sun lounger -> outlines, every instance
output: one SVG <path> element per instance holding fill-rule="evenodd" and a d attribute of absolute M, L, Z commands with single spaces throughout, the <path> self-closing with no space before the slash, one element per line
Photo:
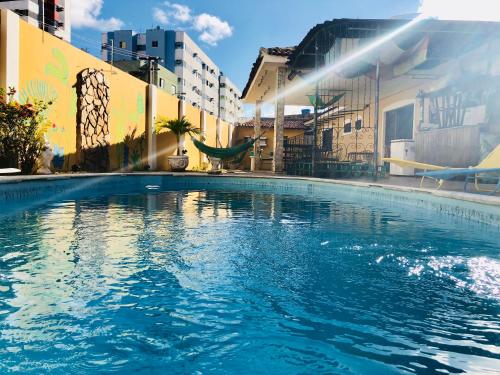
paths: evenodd
<path fill-rule="evenodd" d="M 417 162 L 415 161 L 405 160 L 394 158 L 383 158 L 382 160 L 385 162 L 393 163 L 403 168 L 410 168 L 419 169 L 425 171 L 445 170 L 447 167 L 440 166 L 436 165 Z M 426 177 L 424 175 L 419 183 L 421 188 Z"/>
<path fill-rule="evenodd" d="M 475 167 L 465 168 L 448 168 L 427 172 L 416 173 L 418 176 L 427 177 L 439 180 L 439 186 L 441 186 L 444 181 L 451 179 L 455 177 L 464 176 L 465 178 L 464 191 L 466 191 L 468 183 L 473 179 L 477 191 L 486 191 L 481 189 L 478 181 L 479 175 L 498 175 L 497 186 L 492 190 L 487 191 L 494 194 L 500 190 L 500 145 L 498 145 L 485 159 Z"/>

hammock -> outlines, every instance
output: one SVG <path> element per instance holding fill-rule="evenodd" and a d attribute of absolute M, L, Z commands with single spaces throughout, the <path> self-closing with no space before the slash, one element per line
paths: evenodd
<path fill-rule="evenodd" d="M 198 150 L 205 154 L 209 157 L 217 158 L 223 160 L 233 158 L 241 153 L 245 152 L 253 146 L 256 140 L 257 139 L 252 139 L 249 141 L 239 145 L 233 147 L 227 148 L 217 148 L 209 146 L 194 138 L 192 138 L 193 143 Z"/>
<path fill-rule="evenodd" d="M 325 103 L 321 98 L 322 97 L 318 97 L 318 109 L 324 109 L 333 105 L 337 103 L 345 94 L 346 93 L 342 93 L 337 95 L 336 95 L 329 101 Z M 315 106 L 316 100 L 316 95 L 307 95 L 312 106 Z"/>

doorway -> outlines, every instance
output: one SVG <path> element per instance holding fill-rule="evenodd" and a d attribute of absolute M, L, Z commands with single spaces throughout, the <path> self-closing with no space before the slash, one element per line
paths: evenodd
<path fill-rule="evenodd" d="M 384 157 L 390 157 L 390 148 L 392 140 L 401 139 L 413 139 L 414 106 L 414 104 L 411 104 L 385 112 L 385 138 Z"/>

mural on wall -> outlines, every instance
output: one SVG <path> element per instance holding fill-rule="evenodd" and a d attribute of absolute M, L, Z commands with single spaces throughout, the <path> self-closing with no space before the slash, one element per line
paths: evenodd
<path fill-rule="evenodd" d="M 31 80 L 19 91 L 19 99 L 22 104 L 24 104 L 31 100 L 41 100 L 47 102 L 53 102 L 57 99 L 58 95 L 57 91 L 51 86 L 47 82 L 39 80 Z M 49 111 L 51 108 L 49 106 Z"/>
<path fill-rule="evenodd" d="M 104 72 L 90 68 L 84 70 L 78 74 L 76 87 L 77 91 L 77 148 L 78 158 L 80 166 L 83 170 L 100 172 L 109 170 L 109 148 L 110 144 L 108 107 L 109 101 L 109 86 L 106 81 Z"/>
<path fill-rule="evenodd" d="M 45 75 L 52 76 L 59 80 L 62 84 L 66 86 L 68 85 L 69 71 L 69 65 L 66 57 L 62 51 L 56 48 L 52 48 L 52 55 L 54 59 L 54 63 L 47 63 L 45 67 Z"/>

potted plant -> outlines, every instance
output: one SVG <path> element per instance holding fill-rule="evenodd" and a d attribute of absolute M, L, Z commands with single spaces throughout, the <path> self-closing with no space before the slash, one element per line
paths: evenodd
<path fill-rule="evenodd" d="M 157 131 L 158 133 L 164 130 L 170 131 L 175 135 L 177 144 L 177 151 L 175 156 L 169 156 L 168 159 L 172 171 L 184 171 L 187 167 L 189 163 L 189 159 L 184 148 L 184 136 L 187 134 L 191 135 L 194 134 L 201 135 L 201 130 L 193 126 L 184 116 L 178 119 L 171 119 L 161 118 L 157 123 Z"/>

